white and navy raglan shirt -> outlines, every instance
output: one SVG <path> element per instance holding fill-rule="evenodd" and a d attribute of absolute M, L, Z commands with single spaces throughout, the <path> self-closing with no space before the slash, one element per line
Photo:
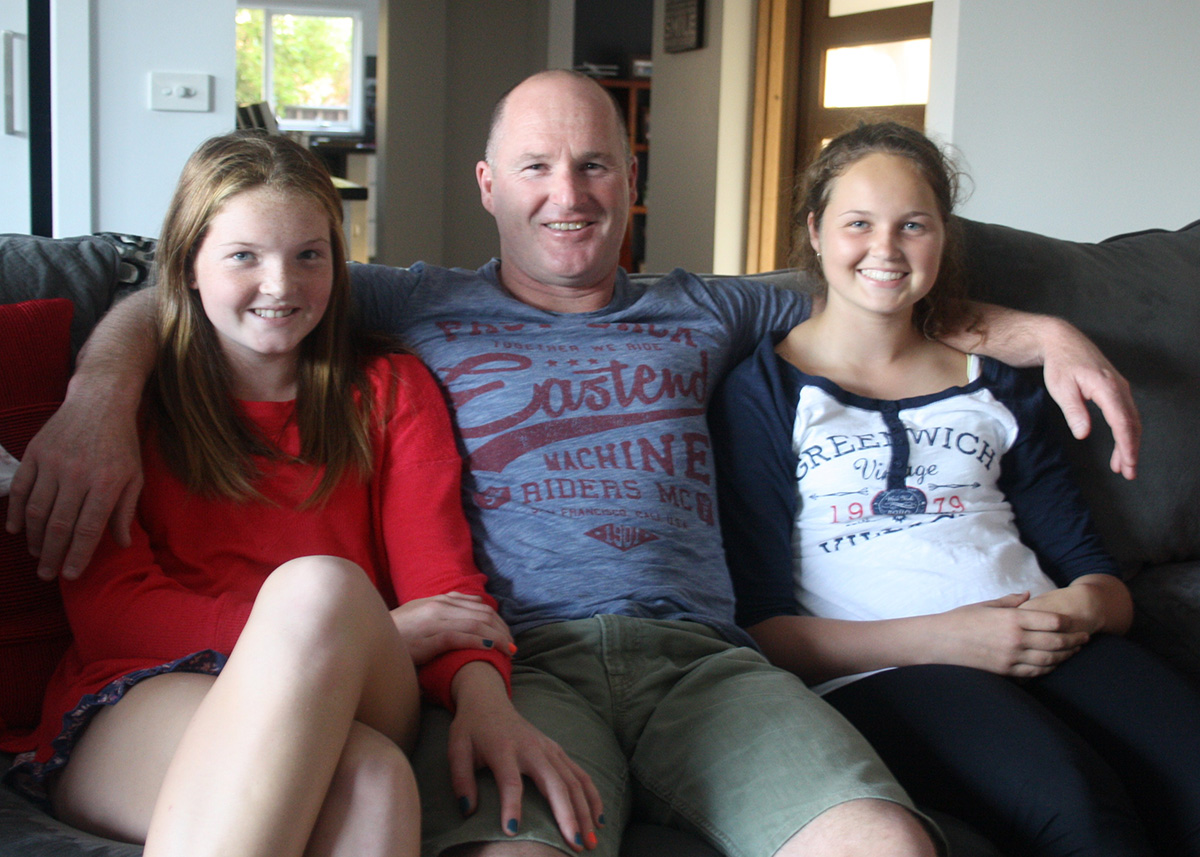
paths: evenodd
<path fill-rule="evenodd" d="M 931 614 L 1017 592 L 1043 593 L 1088 573 L 1116 573 L 1115 563 L 1101 546 L 1061 449 L 1048 430 L 1045 390 L 1025 374 L 989 358 L 970 356 L 964 384 L 939 393 L 895 401 L 872 399 L 850 393 L 829 380 L 800 371 L 773 352 L 779 335 L 766 338 L 753 355 L 734 369 L 715 397 L 710 416 L 718 475 L 722 530 L 735 590 L 738 622 L 745 628 L 775 616 L 804 614 L 851 620 L 871 620 Z M 849 678 L 818 688 L 828 691 Z"/>

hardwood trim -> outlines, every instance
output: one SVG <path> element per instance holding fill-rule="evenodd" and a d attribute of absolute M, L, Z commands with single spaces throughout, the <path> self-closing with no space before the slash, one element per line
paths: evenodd
<path fill-rule="evenodd" d="M 793 182 L 799 64 L 801 0 L 759 0 L 756 57 L 756 77 L 751 172 L 751 192 L 746 262 L 746 273 L 756 273 L 786 266 L 790 243 L 790 217 Z"/>

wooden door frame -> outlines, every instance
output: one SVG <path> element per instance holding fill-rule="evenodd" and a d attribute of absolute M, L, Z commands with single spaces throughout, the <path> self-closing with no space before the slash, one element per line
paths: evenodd
<path fill-rule="evenodd" d="M 749 218 L 747 234 L 746 273 L 751 274 L 787 267 L 790 243 L 792 199 L 794 194 L 795 148 L 799 78 L 802 0 L 758 0 L 754 102 L 751 160 Z"/>
<path fill-rule="evenodd" d="M 800 116 L 799 104 L 805 100 L 815 104 L 823 83 L 820 58 L 812 59 L 803 70 L 802 37 L 805 28 L 829 27 L 833 32 L 832 44 L 855 44 L 872 38 L 860 32 L 857 15 L 818 23 L 814 17 L 806 20 L 805 11 L 815 17 L 818 5 L 824 10 L 826 0 L 758 0 L 755 88 L 750 175 L 750 199 L 747 236 L 746 273 L 751 274 L 787 267 L 790 263 L 793 204 L 797 174 L 813 155 L 811 141 L 834 135 L 856 119 L 879 111 L 916 126 L 925 108 L 896 107 L 881 109 L 818 110 L 814 116 Z M 927 35 L 930 25 L 930 5 L 881 10 L 870 14 L 887 18 L 900 39 L 922 27 Z"/>

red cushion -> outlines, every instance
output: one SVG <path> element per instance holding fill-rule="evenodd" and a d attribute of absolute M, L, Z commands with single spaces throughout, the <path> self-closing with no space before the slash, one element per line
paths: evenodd
<path fill-rule="evenodd" d="M 30 729 L 38 722 L 45 683 L 71 638 L 56 584 L 37 579 L 35 562 L 25 547 L 24 535 L 10 536 L 0 525 L 0 733 Z M 61 403 L 65 393 L 71 362 L 69 329 L 74 307 L 69 300 L 55 298 L 0 306 L 0 445 L 20 459 L 29 441 Z M 7 516 L 8 498 L 0 498 L 0 523 Z"/>

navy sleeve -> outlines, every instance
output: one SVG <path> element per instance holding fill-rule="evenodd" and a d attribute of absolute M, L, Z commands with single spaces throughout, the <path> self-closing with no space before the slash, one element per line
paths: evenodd
<path fill-rule="evenodd" d="M 794 592 L 792 534 L 797 508 L 796 465 L 792 439 L 799 385 L 782 368 L 768 337 L 749 359 L 738 365 L 715 394 L 709 414 L 718 484 L 718 504 L 724 547 L 736 597 L 736 622 L 746 628 L 777 615 L 796 615 L 799 611 Z"/>
<path fill-rule="evenodd" d="M 1090 512 L 1072 476 L 1069 463 L 1051 425 L 1048 395 L 1042 385 L 1024 373 L 988 358 L 984 363 L 984 375 L 994 393 L 1017 418 L 1018 438 L 1011 450 L 1002 458 L 999 486 L 1012 506 L 1021 540 L 1035 552 L 1044 571 L 1060 586 L 1065 586 L 1078 577 L 1094 573 L 1118 574 L 1115 562 L 1104 548 L 1093 526 Z"/>

